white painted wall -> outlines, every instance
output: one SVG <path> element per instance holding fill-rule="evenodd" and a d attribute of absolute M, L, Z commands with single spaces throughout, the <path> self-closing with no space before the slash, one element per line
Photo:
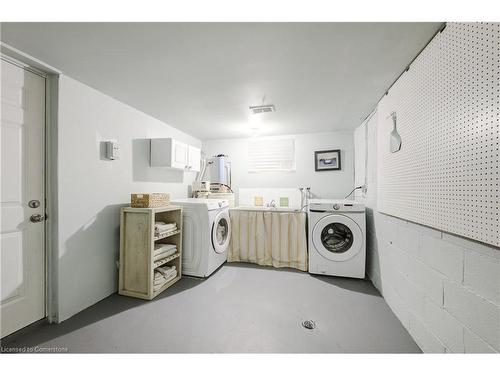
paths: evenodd
<path fill-rule="evenodd" d="M 381 292 L 391 308 L 424 352 L 442 352 L 473 353 L 500 352 L 500 249 L 377 212 L 377 115 L 367 121 L 367 193 L 364 199 L 367 207 L 367 273 L 375 285 Z M 366 151 L 362 148 L 356 148 L 357 158 L 363 158 Z M 364 134 L 364 130 L 359 129 L 359 134 Z"/>
<path fill-rule="evenodd" d="M 364 123 L 354 130 L 354 143 L 355 153 L 354 158 L 355 162 L 354 167 L 355 176 L 354 177 L 354 183 L 356 187 L 360 186 L 365 185 L 366 181 L 366 163 L 365 152 L 359 152 L 366 149 L 366 119 Z M 357 189 L 352 195 L 356 198 L 363 194 L 363 189 Z"/>
<path fill-rule="evenodd" d="M 352 131 L 332 132 L 308 134 L 299 134 L 287 136 L 295 138 L 296 161 L 296 171 L 279 173 L 248 173 L 248 143 L 250 138 L 216 140 L 208 140 L 203 142 L 203 150 L 208 157 L 218 154 L 226 154 L 230 156 L 232 167 L 232 186 L 236 193 L 239 188 L 294 188 L 310 186 L 312 192 L 316 197 L 327 198 L 342 198 L 352 190 L 354 181 L 353 165 L 354 167 L 353 136 Z M 341 149 L 342 171 L 328 171 L 314 172 L 314 151 L 324 150 Z"/>
<path fill-rule="evenodd" d="M 57 281 L 58 320 L 62 321 L 111 294 L 117 290 L 117 271 L 115 263 L 118 258 L 119 244 L 119 208 L 130 202 L 130 194 L 134 192 L 169 192 L 173 198 L 187 197 L 189 185 L 194 177 L 194 172 L 169 171 L 165 169 L 149 167 L 149 137 L 172 137 L 201 148 L 201 141 L 190 136 L 143 113 L 66 76 L 61 76 L 59 82 L 58 151 L 58 251 L 59 259 Z M 111 139 L 119 141 L 121 155 L 119 160 L 111 161 L 103 159 L 102 142 Z"/>

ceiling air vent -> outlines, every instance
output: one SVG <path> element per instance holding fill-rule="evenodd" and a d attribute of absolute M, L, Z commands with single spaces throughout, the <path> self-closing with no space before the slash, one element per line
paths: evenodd
<path fill-rule="evenodd" d="M 270 105 L 250 106 L 249 108 L 252 114 L 259 114 L 264 113 L 275 112 L 275 106 L 271 104 L 272 105 Z"/>

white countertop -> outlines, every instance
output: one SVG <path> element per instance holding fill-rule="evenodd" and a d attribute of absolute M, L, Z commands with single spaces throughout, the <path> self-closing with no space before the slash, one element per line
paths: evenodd
<path fill-rule="evenodd" d="M 301 211 L 300 209 L 291 207 L 274 207 L 254 206 L 240 206 L 230 209 L 233 210 L 245 211 L 274 212 L 291 212 L 300 213 Z"/>

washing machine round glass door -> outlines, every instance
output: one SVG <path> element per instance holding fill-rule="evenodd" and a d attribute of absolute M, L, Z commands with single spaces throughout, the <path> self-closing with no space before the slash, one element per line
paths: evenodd
<path fill-rule="evenodd" d="M 319 220 L 314 227 L 312 235 L 315 249 L 324 257 L 333 261 L 345 261 L 352 258 L 360 252 L 363 242 L 362 231 L 355 221 L 344 215 L 333 214 L 324 217 Z"/>
<path fill-rule="evenodd" d="M 222 253 L 227 250 L 229 243 L 231 234 L 231 230 L 230 219 L 228 210 L 223 210 L 217 214 L 214 220 L 212 227 L 212 242 L 214 250 L 218 253 Z"/>

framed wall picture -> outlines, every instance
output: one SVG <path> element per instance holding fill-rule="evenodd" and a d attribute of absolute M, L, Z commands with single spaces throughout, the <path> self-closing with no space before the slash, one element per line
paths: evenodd
<path fill-rule="evenodd" d="M 341 170 L 341 150 L 327 150 L 323 151 L 315 151 L 315 171 L 339 170 Z"/>

